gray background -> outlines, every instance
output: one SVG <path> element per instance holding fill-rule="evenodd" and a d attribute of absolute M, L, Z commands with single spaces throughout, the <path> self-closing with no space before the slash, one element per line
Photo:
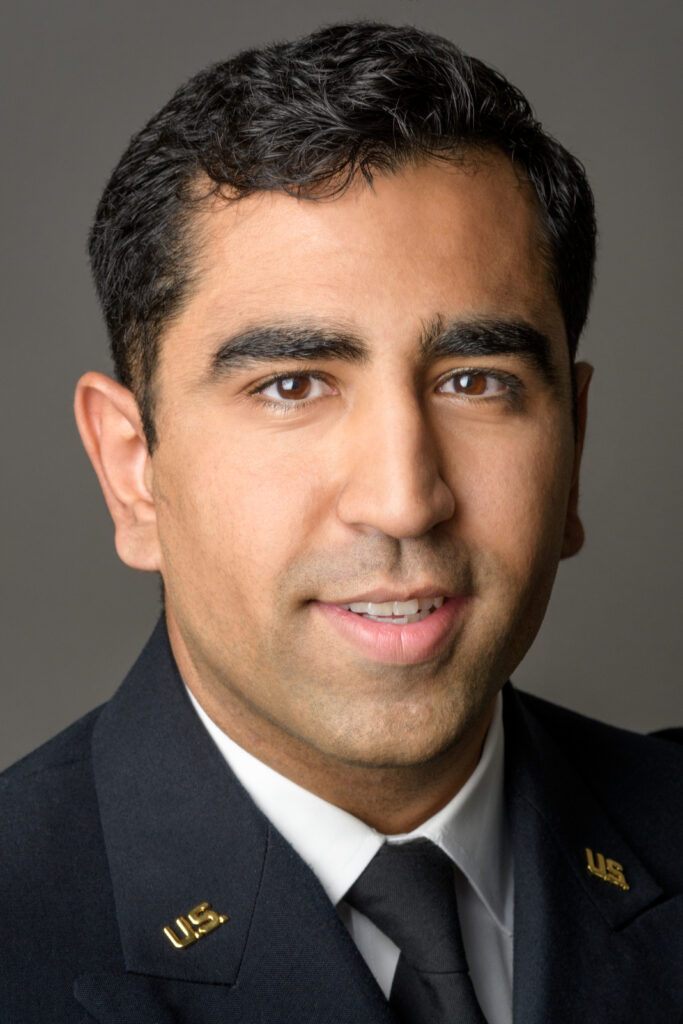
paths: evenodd
<path fill-rule="evenodd" d="M 681 210 L 680 205 L 680 19 L 678 2 L 503 0 L 377 0 L 365 2 L 175 2 L 4 0 L 1 29 L 2 118 L 2 338 L 3 394 L 2 622 L 1 765 L 10 762 L 110 695 L 135 657 L 159 612 L 156 581 L 117 562 L 108 515 L 73 425 L 70 396 L 83 369 L 109 369 L 105 339 L 83 251 L 88 227 L 101 188 L 131 135 L 196 69 L 246 46 L 302 33 L 326 22 L 366 16 L 438 31 L 499 68 L 527 93 L 543 123 L 584 161 L 595 190 L 601 229 L 598 286 L 581 353 L 597 366 L 582 493 L 588 544 L 578 558 L 562 565 L 548 616 L 537 642 L 515 676 L 519 685 L 615 723 L 645 731 L 683 721 L 680 691 L 680 385 L 682 373 L 679 331 Z"/>

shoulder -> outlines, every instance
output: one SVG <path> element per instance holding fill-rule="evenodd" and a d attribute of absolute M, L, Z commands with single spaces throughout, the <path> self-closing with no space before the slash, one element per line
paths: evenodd
<path fill-rule="evenodd" d="M 101 710 L 97 708 L 0 774 L 0 819 L 11 812 L 16 801 L 25 801 L 28 793 L 33 797 L 31 807 L 35 815 L 36 805 L 34 800 L 45 804 L 45 810 L 55 809 L 55 798 L 62 792 L 71 794 L 72 787 L 86 781 L 90 775 L 91 743 L 92 730 Z"/>
<path fill-rule="evenodd" d="M 34 750 L 0 773 L 0 784 L 5 785 L 27 778 L 39 771 L 89 757 L 90 733 L 105 704 L 94 709 Z"/>
<path fill-rule="evenodd" d="M 648 736 L 597 720 L 516 689 L 514 695 L 527 716 L 540 723 L 566 755 L 578 765 L 590 757 L 591 766 L 599 764 L 608 777 L 612 774 L 610 765 L 620 778 L 625 770 L 639 777 L 645 764 L 656 768 L 683 763 L 683 729 L 668 729 Z"/>
<path fill-rule="evenodd" d="M 3 1005 L 13 1020 L 71 1020 L 73 978 L 82 965 L 103 968 L 120 964 L 121 956 L 117 932 L 108 925 L 115 919 L 113 896 L 98 808 L 90 754 L 92 729 L 100 713 L 98 708 L 0 775 L 0 913 L 5 921 L 21 920 L 0 958 L 0 986 L 3 991 Z M 41 985 L 35 986 L 35 962 L 41 963 Z M 27 1005 L 26 994 L 30 988 L 31 998 Z"/>
<path fill-rule="evenodd" d="M 566 777 L 579 780 L 583 791 L 590 792 L 622 834 L 629 838 L 646 859 L 648 851 L 659 856 L 683 846 L 683 817 L 680 812 L 683 802 L 683 746 L 666 736 L 644 735 L 601 722 L 515 689 L 507 696 L 508 722 L 523 724 L 539 752 L 536 770 L 552 772 L 560 761 L 568 770 Z"/>
<path fill-rule="evenodd" d="M 658 730 L 649 735 L 662 739 L 663 739 L 680 744 L 683 744 L 683 727 L 677 727 L 675 728 L 669 728 Z"/>
<path fill-rule="evenodd" d="M 43 892 L 57 885 L 58 871 L 81 861 L 84 848 L 90 846 L 98 830 L 98 813 L 91 762 L 91 733 L 101 709 L 96 709 L 5 771 L 0 776 L 0 877 L 5 885 L 19 879 L 24 890 L 28 877 L 41 884 Z"/>

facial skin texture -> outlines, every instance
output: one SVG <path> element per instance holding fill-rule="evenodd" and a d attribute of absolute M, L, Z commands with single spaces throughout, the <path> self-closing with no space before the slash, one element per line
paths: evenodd
<path fill-rule="evenodd" d="M 578 468 L 590 368 L 578 363 L 579 440 L 573 430 L 569 364 L 563 322 L 539 243 L 539 222 L 530 191 L 503 156 L 489 155 L 471 167 L 427 162 L 355 187 L 334 201 L 298 200 L 280 193 L 259 194 L 232 204 L 213 198 L 196 225 L 201 268 L 193 294 L 163 336 L 156 385 L 157 450 L 148 456 L 132 395 L 100 374 L 87 374 L 78 385 L 76 415 L 117 527 L 117 550 L 127 564 L 164 575 L 168 629 L 181 674 L 208 713 L 236 741 L 284 774 L 387 832 L 408 830 L 442 806 L 466 780 L 477 761 L 496 694 L 527 650 L 542 620 L 559 559 L 578 550 L 583 538 L 576 511 Z M 377 589 L 403 597 L 424 588 L 430 594 L 459 595 L 457 614 L 434 654 L 413 664 L 370 657 L 335 628 L 318 603 L 346 603 Z M 272 324 L 347 332 L 367 346 L 367 359 L 274 360 L 213 372 L 211 359 L 225 341 L 239 332 Z M 523 321 L 548 338 L 554 382 L 520 354 L 451 356 L 424 362 L 419 341 L 438 318 L 444 323 L 478 320 Z M 307 404 L 286 403 L 275 384 L 253 393 L 277 373 L 288 372 L 311 397 Z M 465 369 L 495 375 L 474 378 L 484 395 L 457 394 L 448 376 Z"/>

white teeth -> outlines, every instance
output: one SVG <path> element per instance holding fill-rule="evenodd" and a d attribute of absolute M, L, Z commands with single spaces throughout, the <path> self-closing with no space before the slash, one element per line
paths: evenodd
<path fill-rule="evenodd" d="M 440 608 L 444 602 L 445 598 L 441 596 L 430 598 L 410 599 L 406 601 L 382 602 L 356 602 L 340 607 L 376 621 L 399 625 L 422 620 L 434 609 Z"/>
<path fill-rule="evenodd" d="M 367 604 L 367 614 L 376 617 L 392 616 L 394 614 L 395 602 L 391 602 L 375 603 L 371 602 Z"/>

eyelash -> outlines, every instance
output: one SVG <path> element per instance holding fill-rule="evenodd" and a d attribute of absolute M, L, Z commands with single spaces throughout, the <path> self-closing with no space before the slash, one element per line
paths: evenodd
<path fill-rule="evenodd" d="M 522 399 L 525 389 L 523 382 L 517 375 L 500 370 L 496 370 L 483 367 L 461 367 L 448 374 L 436 386 L 441 387 L 453 379 L 469 375 L 482 375 L 497 381 L 505 385 L 505 391 L 492 396 L 469 396 L 465 394 L 458 395 L 460 399 L 480 403 L 487 401 L 506 401 L 510 403 L 517 403 Z"/>
<path fill-rule="evenodd" d="M 518 405 L 522 399 L 525 388 L 520 378 L 507 372 L 483 367 L 460 367 L 439 381 L 437 387 L 441 387 L 453 379 L 470 374 L 485 375 L 506 385 L 506 391 L 492 396 L 468 396 L 464 394 L 459 396 L 461 400 L 477 402 L 502 401 L 512 405 Z M 306 377 L 327 383 L 326 376 L 312 369 L 302 368 L 296 371 L 289 370 L 273 375 L 250 390 L 248 394 L 257 398 L 262 405 L 281 415 L 288 415 L 319 400 L 318 398 L 304 399 L 288 402 L 284 400 L 277 401 L 263 397 L 262 392 L 279 381 L 299 377 Z"/>
<path fill-rule="evenodd" d="M 249 395 L 257 398 L 263 406 L 273 410 L 279 415 L 287 415 L 309 405 L 318 400 L 317 398 L 300 400 L 288 402 L 284 400 L 276 401 L 263 397 L 262 392 L 279 381 L 294 378 L 306 377 L 327 383 L 327 378 L 319 372 L 309 369 L 303 368 L 296 371 L 285 371 L 272 376 L 249 391 Z"/>

